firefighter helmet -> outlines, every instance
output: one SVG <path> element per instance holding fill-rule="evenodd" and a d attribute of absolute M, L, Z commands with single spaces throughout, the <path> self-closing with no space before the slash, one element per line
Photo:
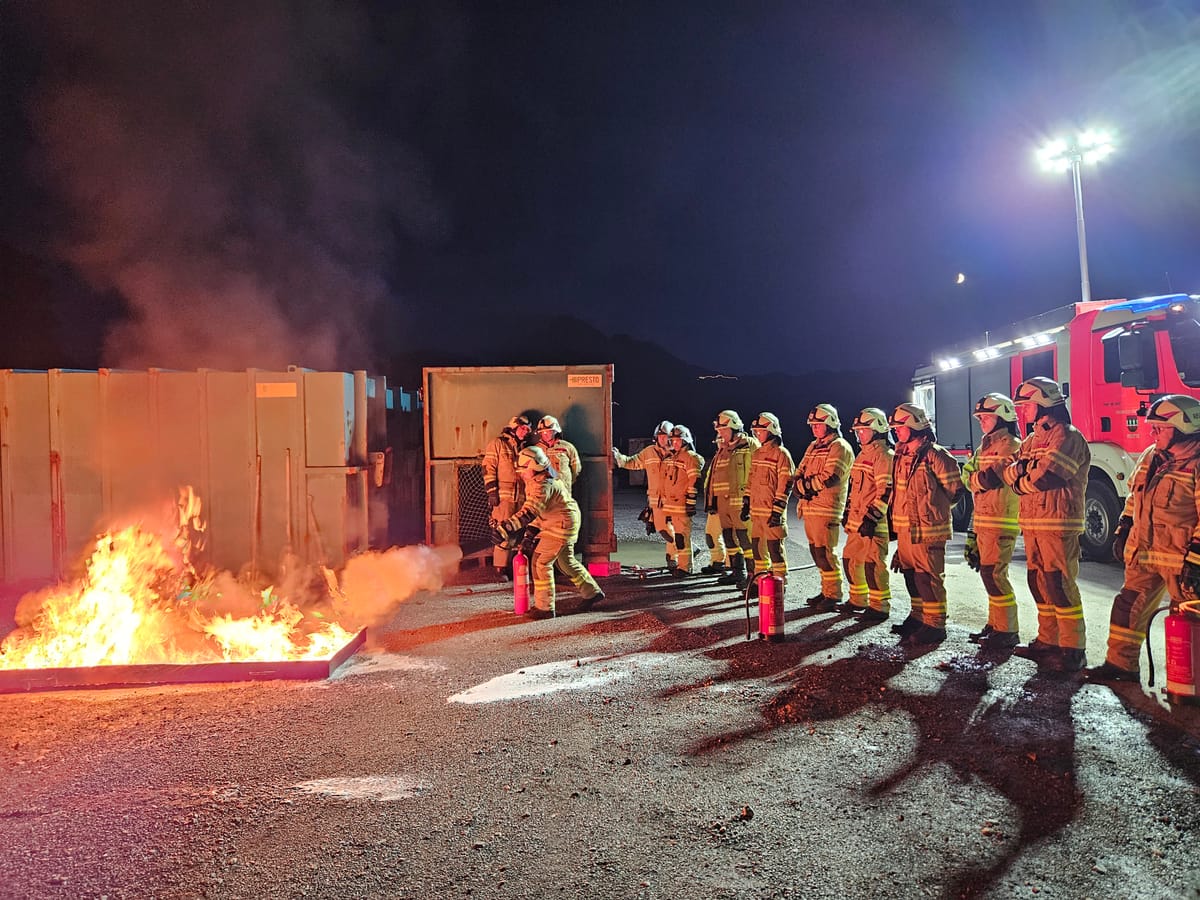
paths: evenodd
<path fill-rule="evenodd" d="M 516 415 L 511 418 L 508 423 L 507 428 L 514 431 L 521 426 L 529 427 L 531 423 L 527 417 L 523 415 Z"/>
<path fill-rule="evenodd" d="M 781 437 L 781 426 L 778 417 L 769 412 L 761 412 L 755 420 L 751 423 L 751 427 L 755 429 L 765 429 L 769 435 L 776 437 Z"/>
<path fill-rule="evenodd" d="M 840 429 L 840 420 L 836 408 L 829 404 L 821 403 L 815 406 L 810 413 L 807 419 L 807 425 L 823 424 L 832 430 L 836 431 Z"/>
<path fill-rule="evenodd" d="M 1037 376 L 1024 381 L 1019 385 L 1013 400 L 1015 405 L 1034 404 L 1042 408 L 1049 408 L 1066 404 L 1059 384 L 1051 379 L 1043 376 Z"/>
<path fill-rule="evenodd" d="M 562 434 L 562 428 L 556 417 L 549 415 L 545 415 L 538 422 L 537 427 L 537 431 L 550 430 L 558 434 Z"/>
<path fill-rule="evenodd" d="M 546 471 L 551 465 L 549 458 L 541 448 L 537 446 L 523 448 L 518 455 L 516 466 L 518 472 L 527 472 L 538 473 Z"/>
<path fill-rule="evenodd" d="M 994 415 L 1006 422 L 1016 422 L 1016 416 L 1013 401 L 1005 395 L 998 393 L 988 393 L 979 399 L 975 406 L 973 414 L 976 418 L 982 415 Z"/>
<path fill-rule="evenodd" d="M 896 407 L 889 421 L 890 427 L 895 428 L 905 426 L 915 431 L 923 431 L 931 428 L 931 423 L 926 413 L 921 407 L 911 403 L 902 403 Z"/>
<path fill-rule="evenodd" d="M 871 407 L 862 409 L 852 423 L 852 428 L 868 428 L 878 433 L 886 433 L 889 429 L 887 416 L 882 409 Z"/>
<path fill-rule="evenodd" d="M 661 434 L 669 435 L 674 427 L 673 423 L 668 420 L 663 420 L 657 425 L 652 437 L 656 438 Z"/>
<path fill-rule="evenodd" d="M 1148 424 L 1160 423 L 1170 425 L 1181 435 L 1191 435 L 1200 433 L 1200 400 L 1189 396 L 1174 394 L 1168 394 L 1152 404 L 1146 419 Z"/>
<path fill-rule="evenodd" d="M 737 412 L 730 410 L 723 410 L 718 415 L 713 424 L 715 429 L 728 428 L 735 432 L 743 431 L 744 425 Z"/>
<path fill-rule="evenodd" d="M 692 434 L 687 426 L 681 425 L 675 425 L 671 431 L 671 437 L 676 437 L 681 438 L 684 444 L 690 449 L 694 449 L 694 443 Z"/>

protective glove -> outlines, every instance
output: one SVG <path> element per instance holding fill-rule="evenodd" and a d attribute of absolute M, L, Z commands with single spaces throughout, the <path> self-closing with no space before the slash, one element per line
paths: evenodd
<path fill-rule="evenodd" d="M 706 513 L 711 514 L 716 514 L 718 511 L 717 499 L 713 497 L 706 502 Z"/>
<path fill-rule="evenodd" d="M 902 570 L 902 566 L 899 553 L 898 551 L 893 554 L 890 566 L 890 570 L 894 573 L 900 573 Z"/>
<path fill-rule="evenodd" d="M 981 469 L 977 474 L 980 489 L 984 491 L 997 489 L 1002 486 L 1003 482 L 993 468 Z"/>
<path fill-rule="evenodd" d="M 1123 562 L 1127 540 L 1132 527 L 1133 521 L 1132 517 L 1122 515 L 1114 530 L 1113 555 L 1114 560 L 1118 562 Z"/>
<path fill-rule="evenodd" d="M 487 496 L 489 507 L 494 509 L 500 505 L 501 499 L 497 488 L 487 488 Z"/>
<path fill-rule="evenodd" d="M 1200 539 L 1193 537 L 1188 546 L 1180 576 L 1180 583 L 1181 591 L 1187 599 L 1192 600 L 1200 598 Z"/>
<path fill-rule="evenodd" d="M 529 558 L 532 558 L 538 542 L 540 538 L 540 529 L 529 526 L 526 529 L 520 545 L 520 552 Z"/>
<path fill-rule="evenodd" d="M 654 535 L 656 531 L 654 524 L 653 512 L 651 506 L 646 506 L 639 515 L 638 519 L 644 523 L 647 536 Z"/>
<path fill-rule="evenodd" d="M 964 549 L 964 558 L 970 568 L 975 571 L 980 571 L 981 567 L 981 562 L 976 533 L 968 530 L 966 542 Z"/>
<path fill-rule="evenodd" d="M 750 517 L 750 499 L 747 495 L 742 498 L 742 505 L 740 515 L 740 519 L 743 521 L 749 521 Z"/>
<path fill-rule="evenodd" d="M 496 546 L 502 546 L 508 543 L 510 535 L 507 526 L 503 523 L 496 523 L 489 530 L 489 537 L 492 543 Z"/>
<path fill-rule="evenodd" d="M 858 534 L 863 537 L 873 537 L 876 533 L 882 517 L 873 507 L 865 513 L 858 529 Z"/>
<path fill-rule="evenodd" d="M 696 514 L 697 507 L 695 502 L 689 502 L 685 504 L 685 515 L 688 517 L 692 517 Z"/>
<path fill-rule="evenodd" d="M 841 525 L 844 529 L 847 526 L 849 518 L 849 505 L 848 503 L 844 509 L 841 521 Z"/>
<path fill-rule="evenodd" d="M 778 509 L 772 511 L 768 518 L 767 523 L 769 527 L 782 527 L 782 514 Z"/>

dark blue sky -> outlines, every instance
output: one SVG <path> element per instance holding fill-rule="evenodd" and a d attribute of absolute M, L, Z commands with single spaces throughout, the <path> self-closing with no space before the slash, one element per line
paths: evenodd
<path fill-rule="evenodd" d="M 1076 125 L 1099 123 L 1118 130 L 1119 152 L 1083 175 L 1093 296 L 1097 298 L 1200 290 L 1196 237 L 1200 232 L 1200 20 L 1194 3 L 513 3 L 339 3 L 97 4 L 17 2 L 1 33 L 6 131 L 0 158 L 14 188 L 0 235 L 9 256 L 75 273 L 82 286 L 48 288 L 44 299 L 66 332 L 60 364 L 373 366 L 394 353 L 483 344 L 503 317 L 567 313 L 604 330 L 654 341 L 687 361 L 735 373 L 921 364 L 936 347 L 1079 298 L 1079 271 L 1070 176 L 1040 173 L 1032 156 L 1037 144 Z"/>

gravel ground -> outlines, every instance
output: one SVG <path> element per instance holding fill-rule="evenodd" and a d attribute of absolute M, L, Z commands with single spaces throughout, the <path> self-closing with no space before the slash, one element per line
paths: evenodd
<path fill-rule="evenodd" d="M 6 897 L 486 897 L 688 898 L 1014 896 L 1163 898 L 1200 896 L 1200 860 L 1192 848 L 1200 817 L 1200 712 L 1165 706 L 1157 689 L 1130 684 L 1113 689 L 1042 676 L 1022 658 L 982 658 L 965 634 L 983 623 L 976 579 L 952 554 L 950 639 L 930 653 L 900 652 L 886 628 L 808 611 L 798 599 L 816 592 L 816 572 L 799 568 L 790 581 L 786 642 L 748 641 L 742 599 L 704 579 L 618 576 L 602 581 L 609 599 L 594 611 L 531 624 L 513 618 L 508 589 L 469 569 L 445 590 L 417 595 L 332 680 L 0 695 L 0 894 Z M 1116 568 L 1086 565 L 1084 576 L 1093 661 L 1099 661 Z M 656 563 L 662 554 L 636 530 L 637 496 L 619 494 L 621 561 Z M 1023 632 L 1033 625 L 1032 604 L 1022 599 Z M 809 562 L 798 542 L 791 549 L 793 565 Z"/>

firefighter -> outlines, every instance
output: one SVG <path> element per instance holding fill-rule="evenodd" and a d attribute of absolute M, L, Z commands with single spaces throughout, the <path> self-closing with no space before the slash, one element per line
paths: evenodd
<path fill-rule="evenodd" d="M 846 532 L 842 561 L 849 587 L 849 600 L 839 608 L 843 611 L 862 615 L 862 620 L 874 623 L 885 621 L 890 616 L 890 582 L 887 557 L 889 540 L 888 513 L 892 491 L 892 464 L 894 455 L 889 438 L 889 426 L 886 414 L 881 409 L 869 407 L 861 411 L 850 426 L 861 448 L 850 470 L 847 502 L 842 521 Z"/>
<path fill-rule="evenodd" d="M 654 443 L 646 446 L 634 456 L 626 456 L 615 447 L 611 448 L 616 467 L 629 470 L 644 470 L 646 475 L 647 505 L 639 517 L 645 524 L 648 535 L 659 534 L 666 543 L 666 560 L 668 569 L 674 569 L 677 554 L 672 524 L 663 508 L 662 497 L 662 464 L 670 454 L 669 439 L 674 424 L 664 419 L 657 425 L 653 434 Z"/>
<path fill-rule="evenodd" d="M 1008 574 L 1018 531 L 1018 497 L 1002 479 L 1002 471 L 1016 455 L 1020 446 L 1014 405 L 1010 398 L 1001 393 L 989 393 L 979 399 L 973 412 L 983 434 L 980 444 L 963 468 L 963 482 L 972 493 L 974 502 L 973 527 L 968 533 L 964 556 L 969 566 L 979 572 L 988 596 L 989 612 L 988 621 L 981 631 L 969 634 L 969 640 L 989 650 L 1012 649 L 1019 643 L 1018 614 L 1015 595 Z"/>
<path fill-rule="evenodd" d="M 573 487 L 582 470 L 580 456 L 574 444 L 562 438 L 562 428 L 556 417 L 549 415 L 544 415 L 537 424 L 538 442 L 551 461 L 569 494 L 573 494 Z"/>
<path fill-rule="evenodd" d="M 936 443 L 933 426 L 922 408 L 911 403 L 901 403 L 894 411 L 889 423 L 896 435 L 897 445 L 893 461 L 892 526 L 897 535 L 897 548 L 892 561 L 891 570 L 903 573 L 913 608 L 906 620 L 893 628 L 905 646 L 922 646 L 940 643 L 946 636 L 947 601 L 944 580 L 945 548 L 952 531 L 951 510 L 964 488 L 957 461 L 945 448 Z"/>
<path fill-rule="evenodd" d="M 706 522 L 705 527 L 705 539 L 710 555 L 710 562 L 699 570 L 701 575 L 725 575 L 727 570 L 726 561 L 728 557 L 721 524 L 712 490 L 712 478 L 714 465 L 723 445 L 723 440 L 718 432 L 713 442 L 715 449 L 714 456 L 707 461 L 701 475 L 702 493 L 705 499 Z"/>
<path fill-rule="evenodd" d="M 663 506 L 673 526 L 676 555 L 674 568 L 669 567 L 671 574 L 677 577 L 690 576 L 692 555 L 691 536 L 692 520 L 696 512 L 701 472 L 705 461 L 694 449 L 693 435 L 686 426 L 677 424 L 672 429 L 670 437 L 671 455 L 663 462 L 662 475 Z"/>
<path fill-rule="evenodd" d="M 491 440 L 485 448 L 482 466 L 485 490 L 490 508 L 489 522 L 492 526 L 513 516 L 523 499 L 523 485 L 515 470 L 516 460 L 530 432 L 530 420 L 523 415 L 517 415 L 512 417 L 499 435 Z M 504 579 L 511 578 L 511 551 L 507 546 L 497 545 L 493 553 L 493 562 L 497 573 Z"/>
<path fill-rule="evenodd" d="M 739 590 L 746 587 L 748 574 L 753 568 L 753 556 L 750 527 L 749 483 L 752 455 L 760 446 L 760 442 L 753 436 L 746 433 L 740 415 L 734 410 L 722 410 L 713 423 L 719 446 L 712 465 L 712 472 L 706 494 L 707 507 L 719 521 L 728 558 L 729 571 L 718 579 L 719 584 L 735 585 Z"/>
<path fill-rule="evenodd" d="M 524 530 L 520 546 L 530 556 L 533 581 L 533 603 L 528 612 L 529 618 L 540 619 L 554 616 L 556 611 L 555 567 L 570 579 L 583 597 L 582 609 L 587 609 L 605 598 L 596 582 L 575 556 L 574 546 L 578 537 L 581 519 L 579 506 L 571 496 L 542 448 L 537 445 L 520 450 L 516 467 L 525 487 L 525 500 L 515 514 L 493 527 L 493 541 L 508 543 Z"/>
<path fill-rule="evenodd" d="M 1021 429 L 1026 435 L 1014 460 L 1002 470 L 1002 478 L 1019 497 L 1018 517 L 1026 551 L 1027 580 L 1037 608 L 1038 634 L 1033 642 L 1015 647 L 1014 654 L 1033 660 L 1050 671 L 1077 672 L 1086 666 L 1086 639 L 1083 609 L 1077 581 L 1090 457 L 1088 443 L 1072 423 L 1059 384 L 1040 375 L 1020 383 L 1013 399 Z"/>
<path fill-rule="evenodd" d="M 1182 395 L 1166 395 L 1152 405 L 1146 419 L 1155 441 L 1140 457 L 1133 474 L 1123 514 L 1115 530 L 1114 557 L 1125 564 L 1124 584 L 1112 603 L 1106 656 L 1104 664 L 1085 670 L 1085 679 L 1095 682 L 1140 682 L 1139 657 L 1151 616 L 1158 610 L 1165 592 L 1172 605 L 1195 598 L 1200 580 L 1200 400 Z"/>
<path fill-rule="evenodd" d="M 806 420 L 811 429 L 814 439 L 807 447 L 796 469 L 794 489 L 798 497 L 797 516 L 803 521 L 811 555 L 820 573 L 821 591 L 806 600 L 807 604 L 829 612 L 839 607 L 842 597 L 842 580 L 836 554 L 840 527 L 847 496 L 847 477 L 854 460 L 854 453 L 848 442 L 841 436 L 838 412 L 831 404 L 817 404 Z"/>
<path fill-rule="evenodd" d="M 752 578 L 756 569 L 760 573 L 769 572 L 780 577 L 786 586 L 788 568 L 786 555 L 787 509 L 795 468 L 791 455 L 782 442 L 780 421 L 773 413 L 763 412 L 751 423 L 752 433 L 761 446 L 753 451 L 746 498 L 743 502 L 743 512 L 748 510 L 753 554 L 748 574 Z M 750 596 L 757 596 L 756 584 L 750 584 Z"/>

